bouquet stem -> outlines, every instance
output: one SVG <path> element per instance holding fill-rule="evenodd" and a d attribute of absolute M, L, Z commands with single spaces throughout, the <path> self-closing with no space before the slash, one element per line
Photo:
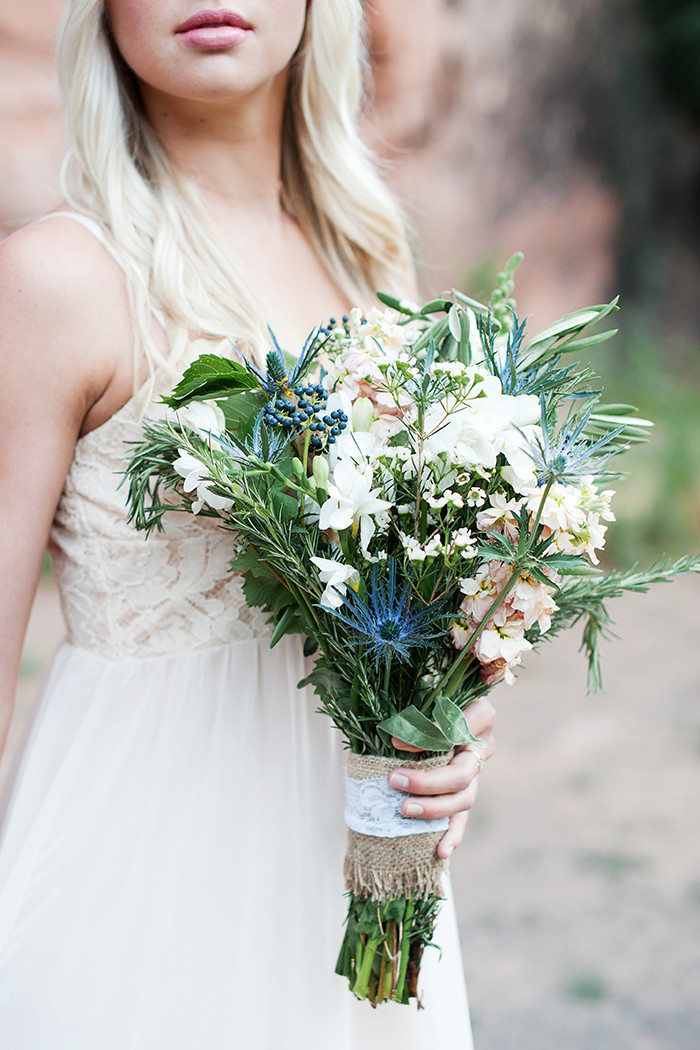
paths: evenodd
<path fill-rule="evenodd" d="M 442 895 L 442 875 L 446 864 L 436 855 L 436 847 L 445 830 L 403 818 L 399 808 L 403 794 L 386 786 L 386 776 L 394 767 L 428 769 L 447 764 L 452 753 L 421 759 L 406 759 L 351 755 L 348 759 L 348 787 L 363 783 L 370 788 L 369 802 L 358 801 L 354 788 L 349 795 L 346 817 L 349 827 L 345 870 L 349 904 L 344 937 L 335 972 L 346 977 L 356 998 L 366 999 L 374 1006 L 389 1000 L 405 1004 L 412 998 L 418 999 L 418 977 L 424 948 L 431 942 Z M 371 817 L 382 813 L 382 822 L 376 827 L 361 822 L 367 817 L 363 806 L 368 806 Z M 394 826 L 397 819 L 403 824 L 398 829 Z"/>
<path fill-rule="evenodd" d="M 348 915 L 345 933 L 335 972 L 347 978 L 351 990 L 359 1000 L 368 1000 L 374 1007 L 387 1000 L 407 1004 L 411 998 L 419 999 L 418 986 L 419 971 L 424 948 L 431 943 L 441 899 L 433 894 L 426 898 L 398 898 L 379 903 L 350 893 Z"/>

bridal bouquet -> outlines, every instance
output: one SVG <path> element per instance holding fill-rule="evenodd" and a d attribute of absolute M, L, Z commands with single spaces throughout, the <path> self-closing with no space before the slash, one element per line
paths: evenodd
<path fill-rule="evenodd" d="M 598 680 L 598 642 L 608 623 L 605 599 L 685 571 L 700 571 L 700 558 L 656 565 L 649 572 L 605 575 L 596 568 L 611 513 L 611 461 L 650 427 L 629 405 L 601 405 L 594 375 L 569 357 L 606 340 L 612 333 L 590 334 L 590 328 L 616 310 L 615 302 L 572 313 L 528 340 L 508 298 L 512 265 L 488 308 L 457 292 L 421 307 L 381 295 L 382 307 L 334 321 L 312 334 L 298 359 L 288 358 L 274 340 L 263 370 L 251 362 L 205 354 L 193 363 L 168 398 L 166 418 L 146 424 L 143 441 L 134 448 L 128 471 L 130 516 L 139 529 L 160 528 L 163 515 L 174 510 L 215 517 L 232 533 L 232 570 L 243 573 L 247 601 L 270 612 L 273 647 L 285 633 L 299 632 L 316 664 L 307 679 L 349 747 L 345 819 L 349 837 L 345 868 L 349 902 L 347 922 L 337 967 L 357 997 L 377 1002 L 417 998 L 421 956 L 431 941 L 442 892 L 442 865 L 435 850 L 448 822 L 409 820 L 399 810 L 404 794 L 389 787 L 386 774 L 398 767 L 427 768 L 449 762 L 455 746 L 481 747 L 468 728 L 469 703 L 501 681 L 511 682 L 524 654 L 558 631 L 582 619 L 592 681 Z M 426 757 L 409 762 L 392 745 L 392 737 L 417 747 Z"/>

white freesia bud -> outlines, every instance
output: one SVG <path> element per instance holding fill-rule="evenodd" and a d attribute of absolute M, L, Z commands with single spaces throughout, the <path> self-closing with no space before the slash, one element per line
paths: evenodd
<path fill-rule="evenodd" d="M 449 330 L 454 339 L 459 343 L 462 334 L 460 318 L 460 307 L 453 305 L 450 309 L 448 315 L 448 324 Z"/>
<path fill-rule="evenodd" d="M 313 475 L 317 488 L 325 492 L 327 491 L 329 478 L 329 468 L 327 458 L 322 455 L 315 455 L 313 461 Z"/>
<path fill-rule="evenodd" d="M 294 457 L 292 461 L 292 467 L 293 473 L 297 479 L 301 479 L 304 475 L 304 470 L 303 465 L 301 461 L 298 457 Z"/>
<path fill-rule="evenodd" d="M 370 426 L 374 418 L 374 407 L 372 401 L 368 398 L 364 397 L 360 397 L 353 402 L 352 413 L 352 424 L 354 432 L 366 432 L 370 430 Z"/>

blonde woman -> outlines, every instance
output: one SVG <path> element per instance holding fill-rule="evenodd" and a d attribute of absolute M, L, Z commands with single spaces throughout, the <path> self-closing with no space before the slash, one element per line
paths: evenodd
<path fill-rule="evenodd" d="M 357 139 L 354 123 L 361 92 L 360 0 L 243 0 L 236 10 L 184 0 L 70 0 L 64 18 L 58 57 L 68 123 L 63 205 L 7 241 L 0 251 L 0 357 L 3 377 L 1 478 L 0 743 L 7 733 L 22 639 L 47 539 L 62 595 L 69 637 L 55 658 L 3 809 L 0 839 L 0 1031 L 7 1050 L 334 1050 L 472 1046 L 456 931 L 449 902 L 438 929 L 443 958 L 434 951 L 424 966 L 425 1011 L 389 1006 L 375 1012 L 354 1001 L 333 968 L 342 918 L 341 750 L 331 729 L 295 685 L 303 670 L 298 646 L 289 638 L 270 652 L 265 619 L 245 606 L 239 580 L 227 573 L 230 539 L 203 521 L 175 521 L 147 544 L 127 525 L 119 474 L 154 395 L 169 386 L 186 361 L 230 336 L 251 353 L 264 352 L 266 323 L 287 348 L 300 347 L 310 328 L 355 303 L 370 304 L 374 287 L 400 288 L 410 283 L 410 260 L 400 216 Z M 428 816 L 452 816 L 439 850 L 445 857 L 459 844 L 476 791 L 477 759 L 463 751 L 445 771 L 411 776 L 406 796 Z M 491 742 L 493 710 L 484 700 L 474 706 L 471 728 Z"/>

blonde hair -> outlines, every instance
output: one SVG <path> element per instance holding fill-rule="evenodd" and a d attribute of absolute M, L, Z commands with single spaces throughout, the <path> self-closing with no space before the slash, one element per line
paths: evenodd
<path fill-rule="evenodd" d="M 217 339 L 234 336 L 238 344 L 257 354 L 267 344 L 262 305 L 218 242 L 195 187 L 175 169 L 142 110 L 136 80 L 113 44 L 102 0 L 69 0 L 64 13 L 58 48 L 58 69 L 66 116 L 66 149 L 62 171 L 62 189 L 72 208 L 98 221 L 114 242 L 124 264 L 135 326 L 137 365 L 146 357 L 151 374 L 163 369 L 172 374 L 192 334 Z M 362 0 L 311 0 L 301 43 L 292 61 L 282 135 L 281 183 L 286 206 L 349 301 L 368 305 L 376 288 L 405 291 L 411 268 L 404 223 L 395 201 L 380 179 L 358 135 L 356 123 L 363 96 Z M 161 354 L 150 335 L 154 308 L 163 314 L 168 338 L 168 354 Z"/>

